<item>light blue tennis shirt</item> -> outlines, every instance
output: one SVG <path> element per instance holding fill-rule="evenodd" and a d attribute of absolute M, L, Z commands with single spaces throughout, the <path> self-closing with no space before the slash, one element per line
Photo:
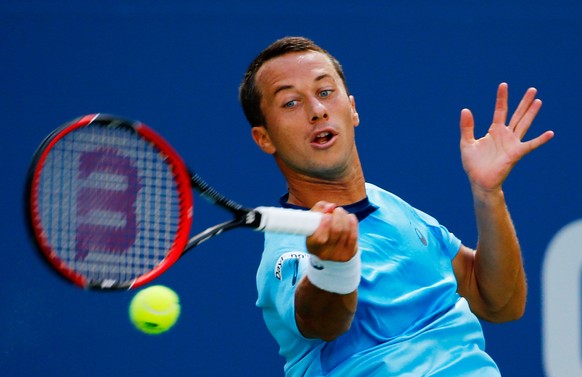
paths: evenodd
<path fill-rule="evenodd" d="M 303 337 L 297 328 L 294 312 L 294 293 L 298 282 L 304 274 L 309 259 L 305 244 L 305 237 L 265 233 L 265 247 L 257 274 L 258 301 L 257 306 L 262 309 L 267 327 L 280 346 L 280 353 L 286 360 L 284 368 L 286 376 L 370 377 L 375 376 L 500 376 L 497 366 L 484 350 L 484 337 L 479 321 L 470 310 L 465 299 L 459 296 L 451 262 L 460 248 L 460 241 L 430 216 L 414 208 L 396 196 L 371 184 L 366 184 L 367 199 L 343 208 L 359 216 L 359 243 L 362 261 L 362 274 L 358 292 L 358 307 L 350 329 L 345 333 L 331 342 Z"/>

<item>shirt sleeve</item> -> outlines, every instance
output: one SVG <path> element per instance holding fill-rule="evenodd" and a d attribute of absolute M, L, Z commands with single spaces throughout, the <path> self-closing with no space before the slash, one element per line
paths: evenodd
<path fill-rule="evenodd" d="M 281 343 L 289 340 L 290 336 L 302 337 L 296 325 L 295 316 L 294 298 L 296 286 L 305 272 L 308 255 L 305 248 L 305 237 L 292 236 L 266 233 L 265 238 L 265 247 L 257 275 L 257 288 L 258 294 L 257 305 L 262 311 L 267 326 L 274 337 Z"/>
<path fill-rule="evenodd" d="M 459 239 L 444 226 L 439 223 L 435 218 L 429 215 L 422 211 L 415 209 L 417 214 L 425 223 L 441 244 L 441 248 L 451 260 L 455 258 L 460 248 L 461 244 L 461 240 Z"/>

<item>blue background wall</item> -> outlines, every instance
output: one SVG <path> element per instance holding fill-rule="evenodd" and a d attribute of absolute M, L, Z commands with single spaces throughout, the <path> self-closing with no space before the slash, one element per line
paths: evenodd
<path fill-rule="evenodd" d="M 69 119 L 91 112 L 109 112 L 142 120 L 161 132 L 205 179 L 226 194 L 247 205 L 273 205 L 286 188 L 272 159 L 255 148 L 237 99 L 237 86 L 250 60 L 266 45 L 284 35 L 306 35 L 328 49 L 343 63 L 362 121 L 356 135 L 367 179 L 390 190 L 439 219 L 470 246 L 476 242 L 471 197 L 458 152 L 458 121 L 461 107 L 473 109 L 479 136 L 485 133 L 491 119 L 497 84 L 507 80 L 513 109 L 528 86 L 537 86 L 544 105 L 528 137 L 552 128 L 557 134 L 552 142 L 521 161 L 504 187 L 522 245 L 530 288 L 528 309 L 522 321 L 500 325 L 484 324 L 489 349 L 505 376 L 543 376 L 542 359 L 541 268 L 548 243 L 561 227 L 582 216 L 581 180 L 582 94 L 582 3 L 578 1 L 519 1 L 491 2 L 463 1 L 416 2 L 350 1 L 319 2 L 302 0 L 278 4 L 265 0 L 247 2 L 122 0 L 51 1 L 3 0 L 0 4 L 0 102 L 3 183 L 0 187 L 2 256 L 0 270 L 0 374 L 8 376 L 169 376 L 281 376 L 283 361 L 256 308 L 254 277 L 262 246 L 262 235 L 238 230 L 203 245 L 156 281 L 174 288 L 181 296 L 184 314 L 171 332 L 153 338 L 134 331 L 127 318 L 127 306 L 133 293 L 98 293 L 82 291 L 60 280 L 44 266 L 26 236 L 21 201 L 27 166 L 36 147 L 50 130 Z M 198 230 L 224 217 L 198 200 L 197 208 L 207 216 L 195 225 Z"/>

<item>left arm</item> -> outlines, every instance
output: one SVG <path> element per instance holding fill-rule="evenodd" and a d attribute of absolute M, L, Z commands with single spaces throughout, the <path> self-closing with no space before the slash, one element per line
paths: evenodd
<path fill-rule="evenodd" d="M 540 100 L 535 98 L 537 92 L 535 88 L 528 89 L 515 112 L 507 125 L 508 90 L 507 84 L 501 83 L 498 89 L 493 121 L 487 135 L 477 141 L 474 137 L 474 121 L 471 112 L 467 109 L 462 110 L 460 123 L 461 131 L 461 154 L 464 168 L 471 184 L 478 234 L 478 243 L 476 251 L 462 245 L 457 256 L 453 259 L 453 266 L 458 282 L 458 292 L 467 299 L 474 313 L 481 318 L 493 322 L 502 322 L 521 318 L 525 309 L 527 288 L 520 247 L 505 201 L 502 185 L 515 164 L 524 156 L 553 138 L 553 131 L 547 131 L 534 139 L 524 142 L 522 140 L 542 105 Z"/>
<path fill-rule="evenodd" d="M 495 193 L 474 194 L 474 203 L 479 239 L 476 251 L 462 245 L 453 262 L 453 266 L 458 282 L 459 293 L 467 299 L 473 312 L 480 318 L 493 322 L 503 322 L 518 319 L 523 315 L 525 309 L 527 290 L 526 280 L 522 260 L 520 246 L 505 203 L 503 192 L 501 190 Z"/>

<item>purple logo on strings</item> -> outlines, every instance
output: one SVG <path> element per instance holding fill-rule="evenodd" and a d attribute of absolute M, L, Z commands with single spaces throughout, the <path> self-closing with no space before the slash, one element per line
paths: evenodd
<path fill-rule="evenodd" d="M 136 168 L 129 157 L 123 156 L 116 150 L 111 148 L 101 148 L 96 150 L 82 153 L 80 157 L 79 172 L 80 181 L 77 200 L 76 259 L 83 260 L 93 251 L 104 253 L 123 253 L 134 245 L 137 233 L 136 220 L 136 204 L 137 194 L 140 187 Z"/>

